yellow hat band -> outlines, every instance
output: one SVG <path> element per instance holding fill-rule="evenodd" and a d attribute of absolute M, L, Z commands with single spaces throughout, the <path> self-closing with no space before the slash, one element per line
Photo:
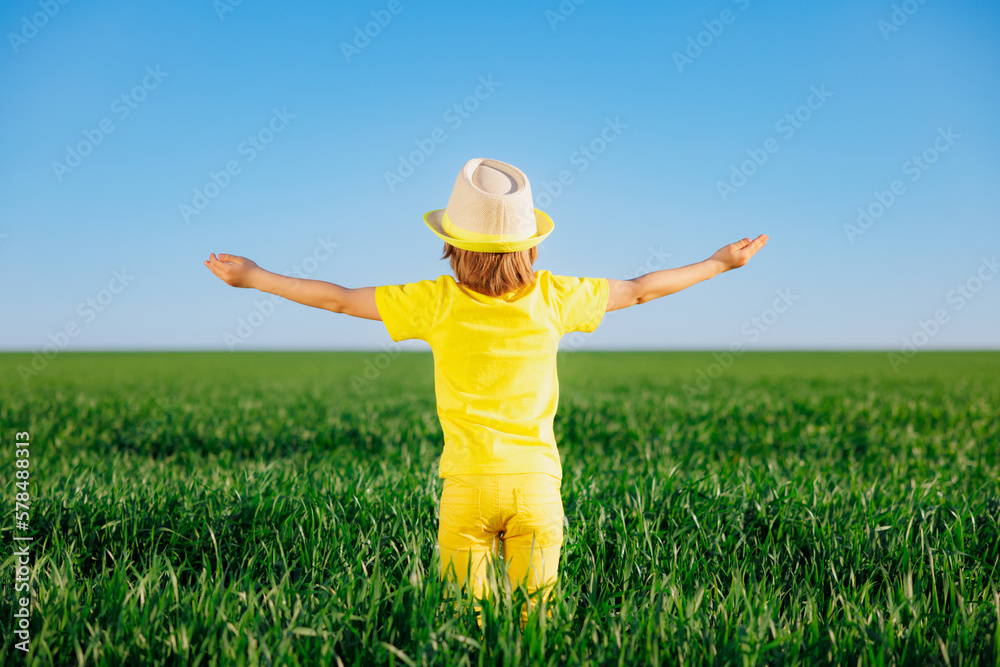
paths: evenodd
<path fill-rule="evenodd" d="M 447 210 L 442 214 L 441 227 L 445 233 L 458 239 L 476 242 L 494 242 L 517 241 L 528 239 L 536 235 L 537 229 L 530 229 L 525 232 L 517 234 L 495 235 L 488 235 L 467 230 L 454 224 L 448 215 Z"/>

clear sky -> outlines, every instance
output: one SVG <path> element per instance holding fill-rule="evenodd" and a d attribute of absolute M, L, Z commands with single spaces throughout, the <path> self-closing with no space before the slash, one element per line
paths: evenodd
<path fill-rule="evenodd" d="M 536 202 L 556 223 L 535 264 L 556 274 L 620 278 L 703 260 L 725 243 L 767 232 L 771 241 L 746 267 L 648 304 L 612 313 L 576 347 L 591 349 L 857 348 L 894 350 L 910 341 L 916 349 L 1000 347 L 1000 41 L 1000 3 L 982 0 L 847 0 L 835 3 L 758 1 L 668 2 L 340 2 L 11 0 L 0 4 L 0 118 L 0 349 L 346 349 L 378 349 L 391 342 L 382 323 L 350 318 L 225 285 L 202 264 L 211 251 L 245 255 L 271 271 L 304 275 L 352 287 L 410 282 L 450 272 L 440 241 L 421 222 L 425 211 L 445 207 L 460 166 L 477 156 L 514 163 L 528 175 Z"/>

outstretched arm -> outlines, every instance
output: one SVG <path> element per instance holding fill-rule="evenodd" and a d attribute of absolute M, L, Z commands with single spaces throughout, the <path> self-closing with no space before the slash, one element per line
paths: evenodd
<path fill-rule="evenodd" d="M 696 283 L 713 277 L 723 272 L 745 265 L 754 254 L 767 243 L 768 235 L 762 234 L 752 241 L 748 238 L 726 245 L 704 261 L 676 268 L 652 272 L 629 280 L 609 280 L 609 297 L 606 312 L 644 303 L 653 299 L 680 291 Z"/>
<path fill-rule="evenodd" d="M 366 287 L 354 289 L 347 288 L 328 282 L 284 276 L 264 270 L 251 260 L 235 255 L 212 253 L 204 263 L 216 276 L 231 286 L 245 288 L 253 288 L 280 296 L 305 305 L 362 318 L 382 321 L 375 300 L 375 287 Z"/>

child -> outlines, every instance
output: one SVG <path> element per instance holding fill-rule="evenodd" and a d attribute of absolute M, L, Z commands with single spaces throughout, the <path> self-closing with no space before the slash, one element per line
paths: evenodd
<path fill-rule="evenodd" d="M 424 215 L 425 224 L 445 242 L 443 258 L 449 258 L 458 282 L 446 275 L 409 284 L 349 289 L 331 283 L 276 275 L 239 256 L 212 254 L 205 265 L 230 286 L 256 288 L 303 304 L 382 322 L 393 340 L 420 339 L 429 343 L 433 352 L 437 409 L 445 440 L 438 472 L 443 479 L 438 532 L 442 577 L 454 577 L 460 586 L 472 575 L 478 621 L 482 627 L 480 599 L 491 593 L 491 565 L 501 539 L 508 585 L 524 585 L 531 602 L 547 599 L 557 578 L 564 519 L 561 492 L 562 469 L 552 426 L 558 402 L 557 343 L 565 333 L 595 331 L 605 312 L 644 303 L 745 264 L 767 241 L 767 234 L 729 244 L 704 261 L 627 280 L 566 277 L 532 269 L 539 243 L 551 233 L 554 222 L 544 213 L 534 208 L 528 179 L 520 169 L 495 159 L 472 159 L 461 168 L 447 206 Z M 521 610 L 521 629 L 528 619 L 528 608 Z"/>

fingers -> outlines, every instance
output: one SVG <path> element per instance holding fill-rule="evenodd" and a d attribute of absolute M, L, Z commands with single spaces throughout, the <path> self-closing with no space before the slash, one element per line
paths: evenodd
<path fill-rule="evenodd" d="M 229 254 L 221 253 L 217 255 L 214 253 L 210 253 L 210 260 L 214 263 L 238 263 L 235 261 L 243 258 Z"/>
<path fill-rule="evenodd" d="M 747 258 L 752 256 L 766 244 L 768 236 L 763 234 L 752 241 L 749 245 L 744 247 L 744 251 L 746 254 Z"/>
<path fill-rule="evenodd" d="M 221 277 L 221 276 L 215 265 L 212 264 L 212 262 L 206 260 L 204 263 L 207 268 L 217 277 Z"/>
<path fill-rule="evenodd" d="M 216 256 L 213 252 L 208 260 L 204 261 L 204 265 L 217 277 L 225 281 L 224 273 L 227 265 L 220 260 L 220 256 Z"/>
<path fill-rule="evenodd" d="M 254 266 L 253 262 L 240 256 L 223 253 L 210 253 L 210 258 L 202 263 L 217 277 L 228 285 L 240 287 L 244 285 L 246 272 Z"/>
<path fill-rule="evenodd" d="M 755 253 L 766 244 L 768 237 L 766 234 L 762 234 L 752 240 L 748 237 L 730 245 L 733 252 L 733 261 L 732 268 L 744 266 Z"/>
<path fill-rule="evenodd" d="M 766 244 L 768 237 L 766 234 L 762 234 L 752 240 L 748 238 L 746 238 L 741 241 L 742 245 L 741 249 L 750 250 L 755 252 Z"/>

